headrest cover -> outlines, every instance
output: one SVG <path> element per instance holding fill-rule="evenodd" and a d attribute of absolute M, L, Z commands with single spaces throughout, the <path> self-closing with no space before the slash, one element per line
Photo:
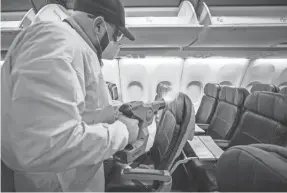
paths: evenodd
<path fill-rule="evenodd" d="M 279 93 L 286 95 L 287 95 L 287 87 L 285 87 L 281 89 Z"/>
<path fill-rule="evenodd" d="M 207 97 L 208 96 L 218 99 L 219 94 L 220 90 L 220 85 L 218 84 L 207 83 L 204 88 L 204 93 Z"/>
<path fill-rule="evenodd" d="M 278 93 L 262 92 L 254 92 L 249 95 L 246 100 L 244 105 L 246 109 L 247 109 L 255 113 L 260 115 L 271 119 L 281 123 L 282 124 L 286 126 L 287 126 L 287 94 L 286 96 Z"/>
<path fill-rule="evenodd" d="M 278 88 L 274 85 L 270 84 L 255 84 L 251 89 L 251 93 L 257 91 L 263 91 L 274 92 L 278 92 Z"/>
<path fill-rule="evenodd" d="M 245 100 L 249 93 L 245 88 L 238 88 L 226 86 L 222 87 L 219 95 L 219 99 L 220 101 L 224 101 L 226 102 L 240 107 L 243 106 Z"/>
<path fill-rule="evenodd" d="M 171 86 L 163 83 L 159 83 L 157 86 L 156 90 L 157 96 L 161 98 L 162 97 L 167 93 L 170 91 L 171 91 Z"/>

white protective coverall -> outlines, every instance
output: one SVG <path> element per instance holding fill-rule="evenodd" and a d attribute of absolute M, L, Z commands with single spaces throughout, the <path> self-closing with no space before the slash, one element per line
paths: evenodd
<path fill-rule="evenodd" d="M 129 133 L 125 125 L 118 121 L 114 122 L 114 117 L 111 108 L 106 108 L 109 104 L 107 88 L 102 75 L 97 55 L 94 51 L 77 31 L 67 23 L 61 21 L 57 22 L 43 22 L 35 24 L 23 31 L 16 38 L 7 54 L 2 70 L 2 160 L 15 171 L 15 183 L 16 191 L 32 192 L 36 191 L 40 192 L 45 191 L 51 192 L 56 191 L 70 192 L 75 191 L 81 192 L 86 191 L 104 191 L 105 181 L 102 161 L 110 157 L 116 152 L 123 149 L 127 145 Z M 99 115 L 99 109 L 108 109 L 106 114 Z"/>

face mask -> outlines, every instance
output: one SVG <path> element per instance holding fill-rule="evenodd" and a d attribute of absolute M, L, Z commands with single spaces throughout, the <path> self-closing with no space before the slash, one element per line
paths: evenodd
<path fill-rule="evenodd" d="M 119 44 L 109 38 L 109 36 L 107 32 L 107 28 L 105 23 L 106 32 L 100 43 L 101 47 L 103 51 L 102 54 L 102 58 L 105 59 L 110 60 L 114 59 L 115 56 L 117 56 L 120 50 Z"/>

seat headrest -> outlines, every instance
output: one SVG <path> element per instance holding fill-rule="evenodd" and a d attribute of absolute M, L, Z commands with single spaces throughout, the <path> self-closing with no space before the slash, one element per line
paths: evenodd
<path fill-rule="evenodd" d="M 255 113 L 260 115 L 271 119 L 281 123 L 282 124 L 286 126 L 287 126 L 287 96 L 277 93 L 264 92 L 264 91 L 260 92 L 256 91 L 258 92 L 251 93 L 247 98 L 245 101 L 244 107 L 249 110 Z"/>
<path fill-rule="evenodd" d="M 220 90 L 220 85 L 218 84 L 207 83 L 204 88 L 204 93 L 207 97 L 208 96 L 218 99 L 219 94 Z"/>
<path fill-rule="evenodd" d="M 281 89 L 279 93 L 286 95 L 287 95 L 287 87 L 285 87 Z"/>
<path fill-rule="evenodd" d="M 248 90 L 247 90 L 244 88 L 238 88 L 226 86 L 225 86 L 223 87 L 222 87 L 220 92 L 219 95 L 219 100 L 222 101 L 235 105 L 240 107 L 244 105 L 244 102 L 246 98 L 249 94 Z"/>
<path fill-rule="evenodd" d="M 263 91 L 274 92 L 278 92 L 279 89 L 274 85 L 270 84 L 255 84 L 251 89 L 251 93 L 257 91 Z"/>
<path fill-rule="evenodd" d="M 186 103 L 185 97 L 188 97 L 182 93 L 179 93 L 176 99 L 172 102 L 168 104 L 168 109 L 173 113 L 176 118 L 176 120 L 177 124 L 181 124 L 183 120 L 183 116 L 185 105 L 192 105 L 192 103 L 190 104 L 185 104 L 185 101 Z"/>
<path fill-rule="evenodd" d="M 163 83 L 161 82 L 157 85 L 156 92 L 156 93 L 160 98 L 164 96 L 163 95 L 169 92 L 170 90 L 171 92 L 171 86 Z"/>

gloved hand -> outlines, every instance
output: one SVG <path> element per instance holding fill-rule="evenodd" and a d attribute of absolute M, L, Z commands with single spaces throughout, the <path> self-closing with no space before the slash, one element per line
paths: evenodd
<path fill-rule="evenodd" d="M 125 124 L 128 130 L 129 134 L 129 138 L 128 143 L 130 144 L 134 143 L 137 139 L 139 132 L 139 126 L 138 128 L 139 121 L 135 119 L 131 119 L 123 115 L 119 115 L 118 118 L 119 121 Z"/>

